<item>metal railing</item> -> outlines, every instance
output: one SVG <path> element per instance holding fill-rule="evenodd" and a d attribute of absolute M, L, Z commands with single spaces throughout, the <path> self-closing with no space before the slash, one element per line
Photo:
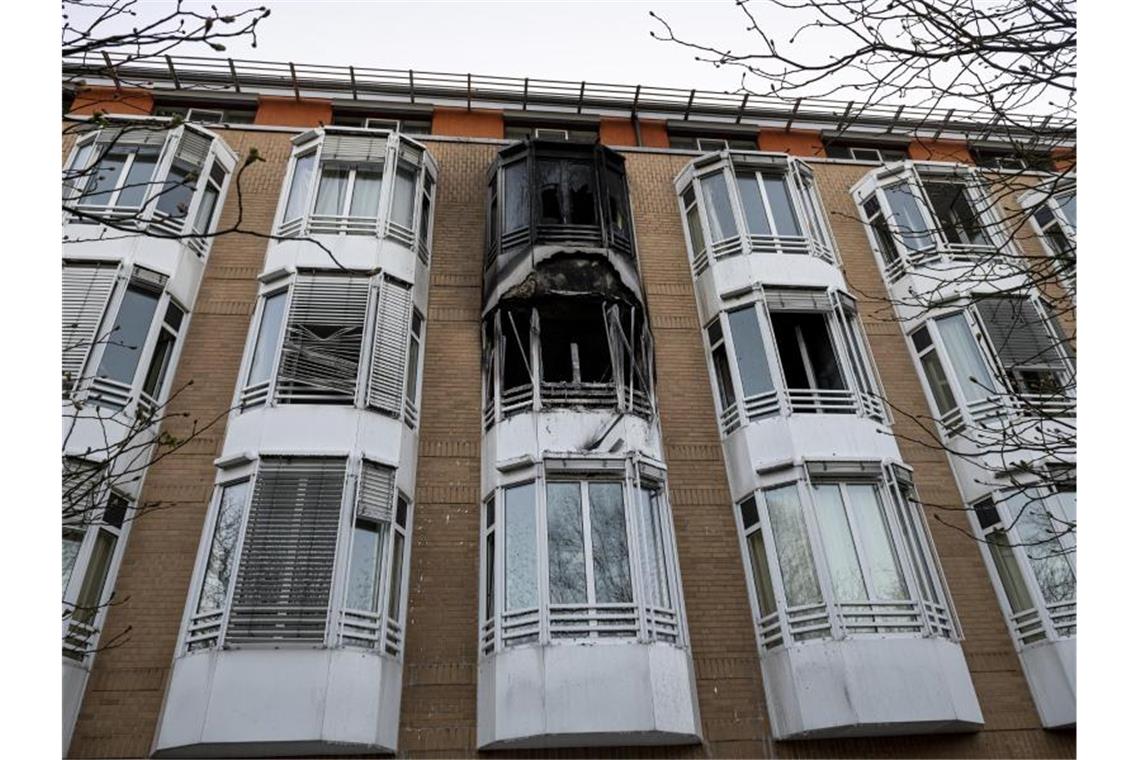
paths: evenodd
<path fill-rule="evenodd" d="M 959 277 L 965 282 L 979 282 L 1002 276 L 1008 276 L 1025 273 L 1024 258 L 1016 254 L 1007 253 L 992 245 L 954 244 L 940 245 L 918 251 L 910 251 L 884 265 L 884 276 L 889 284 L 895 284 L 907 275 L 923 276 L 923 270 L 945 265 L 958 268 L 949 272 L 937 271 L 926 276 L 936 282 L 945 282 L 950 277 Z M 971 274 L 963 274 L 961 265 L 980 267 L 984 265 L 986 269 L 977 268 Z"/>
<path fill-rule="evenodd" d="M 1076 399 L 1058 394 L 994 394 L 970 402 L 950 410 L 939 417 L 939 425 L 945 437 L 953 437 L 964 432 L 968 425 L 999 432 L 1013 420 L 1034 420 L 1042 418 L 1068 419 L 1076 416 Z"/>
<path fill-rule="evenodd" d="M 782 126 L 786 122 L 878 126 L 893 131 L 924 128 L 950 132 L 966 132 L 973 140 L 992 135 L 1033 137 L 1043 128 L 1063 136 L 1076 129 L 1072 120 L 1058 120 L 1045 115 L 1016 114 L 1016 123 L 1000 121 L 991 111 L 933 108 L 883 103 L 861 103 L 819 98 L 783 99 L 771 96 L 654 86 L 350 66 L 339 66 L 196 56 L 134 56 L 124 52 L 104 55 L 78 54 L 62 58 L 63 77 L 97 79 L 113 85 L 143 83 L 153 88 L 158 82 L 177 89 L 246 92 L 282 92 L 294 98 L 344 96 L 357 99 L 440 104 L 509 104 L 514 107 L 575 111 L 614 110 L 692 119 L 730 117 L 737 121 L 778 120 Z"/>
<path fill-rule="evenodd" d="M 831 264 L 836 264 L 835 254 L 828 247 L 813 237 L 801 235 L 796 236 L 776 235 L 743 235 L 739 234 L 710 244 L 704 249 L 694 255 L 692 266 L 694 276 L 698 276 L 707 270 L 711 259 L 715 262 L 741 255 L 790 255 L 811 256 Z"/>
<path fill-rule="evenodd" d="M 643 390 L 635 388 L 626 388 L 620 391 L 615 383 L 581 383 L 541 382 L 539 386 L 539 409 L 570 409 L 587 410 L 628 408 L 630 412 L 648 419 L 654 415 L 653 403 L 649 394 Z M 483 409 L 483 419 L 484 429 L 490 429 L 497 420 L 522 412 L 535 410 L 534 385 L 526 384 L 502 391 L 500 395 L 497 415 L 495 399 L 488 400 Z"/>
<path fill-rule="evenodd" d="M 762 653 L 788 645 L 821 638 L 839 640 L 862 637 L 898 636 L 956 638 L 955 628 L 949 609 L 940 603 L 919 599 L 830 603 L 823 602 L 784 608 L 757 619 L 755 623 Z"/>
<path fill-rule="evenodd" d="M 631 603 L 590 603 L 552 604 L 547 607 L 534 607 L 511 611 L 484 621 L 480 628 L 479 641 L 480 651 L 485 655 L 516 645 L 584 640 L 627 639 L 639 641 L 661 641 L 681 645 L 683 641 L 679 611 L 674 609 L 651 605 L 641 606 Z"/>
<path fill-rule="evenodd" d="M 886 410 L 882 399 L 871 393 L 846 389 L 836 390 L 814 389 L 779 389 L 745 397 L 722 411 L 720 415 L 721 429 L 725 435 L 731 433 L 743 423 L 761 420 L 771 416 L 795 414 L 834 414 L 857 415 L 883 423 L 887 422 Z"/>

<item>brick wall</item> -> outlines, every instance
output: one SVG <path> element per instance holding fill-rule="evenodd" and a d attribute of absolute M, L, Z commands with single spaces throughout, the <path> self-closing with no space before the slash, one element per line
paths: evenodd
<path fill-rule="evenodd" d="M 657 352 L 661 420 L 705 744 L 686 747 L 527 751 L 527 756 L 612 757 L 1005 757 L 1074 756 L 1075 732 L 1044 732 L 1038 720 L 976 543 L 959 532 L 967 523 L 959 511 L 929 517 L 966 636 L 964 646 L 987 726 L 971 735 L 779 743 L 771 741 L 744 577 L 672 179 L 689 158 L 629 152 L 627 162 L 640 260 Z M 423 398 L 399 754 L 418 757 L 475 755 L 480 421 L 479 327 L 485 172 L 494 154 L 494 146 L 439 142 L 424 138 L 440 166 L 424 364 Z M 172 503 L 134 526 L 117 585 L 117 596 L 126 600 L 108 615 L 108 632 L 132 627 L 129 643 L 98 655 L 70 753 L 77 757 L 139 757 L 149 753 L 214 475 L 213 463 L 225 428 L 220 423 L 183 452 L 153 467 L 142 498 Z M 174 404 L 202 421 L 225 411 L 232 396 L 266 242 L 255 238 L 224 236 L 215 242 L 176 377 L 177 386 L 193 378 L 195 385 Z M 847 189 L 867 170 L 856 166 L 820 165 L 816 171 L 853 290 L 860 295 L 867 333 L 892 404 L 927 414 L 924 396 L 897 324 L 880 316 L 884 288 Z M 247 226 L 269 228 L 288 154 L 288 135 L 231 131 L 225 137 L 240 154 L 255 145 L 268 160 L 251 168 L 244 181 Z M 915 467 L 919 493 L 929 502 L 955 504 L 957 491 L 944 454 L 921 444 L 899 440 L 906 461 Z M 916 439 L 922 431 L 897 413 L 898 433 Z M 229 194 L 221 224 L 234 217 L 236 193 Z"/>

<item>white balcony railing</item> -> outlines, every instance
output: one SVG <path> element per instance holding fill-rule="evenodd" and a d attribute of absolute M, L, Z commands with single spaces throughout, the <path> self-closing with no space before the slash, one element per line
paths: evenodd
<path fill-rule="evenodd" d="M 839 640 L 857 637 L 907 636 L 936 637 L 955 639 L 956 635 L 949 610 L 941 604 L 924 599 L 833 603 L 820 603 L 780 609 L 755 621 L 762 652 L 790 644 L 824 638 Z"/>
<path fill-rule="evenodd" d="M 781 389 L 748 396 L 726 408 L 720 415 L 721 427 L 725 435 L 731 433 L 745 420 L 750 422 L 778 415 L 803 414 L 841 414 L 862 416 L 884 423 L 888 420 L 882 399 L 872 394 L 847 389 L 837 390 L 813 389 Z"/>
<path fill-rule="evenodd" d="M 480 649 L 485 655 L 513 646 L 527 644 L 590 640 L 625 639 L 640 641 L 663 641 L 676 644 L 682 641 L 679 613 L 674 609 L 650 605 L 642 607 L 632 603 L 552 604 L 544 608 L 534 607 L 508 612 L 484 622 L 480 630 Z"/>
<path fill-rule="evenodd" d="M 714 262 L 740 255 L 790 255 L 811 256 L 822 260 L 830 264 L 835 264 L 836 260 L 832 251 L 813 237 L 806 236 L 774 235 L 746 235 L 737 235 L 712 243 L 693 257 L 693 276 L 698 276 L 708 269 L 710 257 Z"/>
<path fill-rule="evenodd" d="M 939 418 L 939 424 L 946 438 L 962 434 L 969 425 L 980 430 L 1002 431 L 1012 422 L 1022 420 L 1030 421 L 1049 418 L 1066 419 L 1076 417 L 1076 403 L 1074 399 L 1062 395 L 1020 394 L 1016 395 L 991 395 L 952 409 Z"/>

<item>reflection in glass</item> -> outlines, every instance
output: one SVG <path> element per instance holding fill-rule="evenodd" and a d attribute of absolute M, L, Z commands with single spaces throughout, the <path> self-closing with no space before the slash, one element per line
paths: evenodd
<path fill-rule="evenodd" d="M 126 384 L 132 383 L 160 296 L 152 292 L 131 286 L 127 289 L 113 327 L 109 334 L 100 337 L 107 343 L 97 373 L 99 377 L 108 378 Z"/>
<path fill-rule="evenodd" d="M 551 603 L 586 603 L 587 591 L 584 535 L 582 524 L 581 491 L 578 483 L 551 482 L 546 485 L 550 597 Z"/>
<path fill-rule="evenodd" d="M 535 486 L 533 482 L 504 489 L 505 555 L 505 609 L 509 611 L 534 607 L 538 605 L 535 505 Z"/>
<path fill-rule="evenodd" d="M 783 581 L 787 603 L 791 607 L 823 602 L 821 593 L 796 484 L 789 485 L 765 491 L 764 495 L 767 506 L 775 544 L 777 559 Z"/>
<path fill-rule="evenodd" d="M 595 594 L 595 600 L 599 603 L 632 603 L 632 589 L 630 577 L 622 487 L 621 483 L 604 483 L 590 482 L 588 489 L 589 496 Z"/>
<path fill-rule="evenodd" d="M 787 183 L 782 175 L 763 174 L 763 181 L 778 235 L 787 236 L 799 236 L 801 232 L 794 210 L 793 203 Z"/>
<path fill-rule="evenodd" d="M 263 306 L 261 323 L 255 344 L 247 383 L 252 385 L 269 380 L 277 347 L 280 341 L 287 292 L 283 291 L 266 298 Z"/>
<path fill-rule="evenodd" d="M 846 489 L 851 502 L 852 511 L 856 518 L 862 538 L 862 547 L 869 566 L 869 577 L 877 599 L 902 600 L 907 598 L 908 592 L 883 509 L 876 486 L 868 484 L 847 484 Z"/>
<path fill-rule="evenodd" d="M 853 602 L 866 601 L 868 597 L 855 547 L 855 542 L 843 503 L 839 485 L 833 484 L 814 485 L 816 511 L 824 550 L 836 598 L 840 602 Z"/>
<path fill-rule="evenodd" d="M 315 161 L 315 152 L 300 157 L 296 160 L 291 187 L 289 191 L 284 217 L 285 221 L 295 219 L 304 213 L 309 185 L 311 179 Z"/>
<path fill-rule="evenodd" d="M 341 215 L 348 186 L 349 172 L 348 168 L 332 165 L 323 165 L 317 192 L 315 214 L 333 216 Z"/>
<path fill-rule="evenodd" d="M 706 214 L 708 218 L 711 236 L 714 242 L 720 241 L 738 234 L 730 199 L 727 184 L 723 174 L 718 173 L 702 178 L 700 183 L 705 199 Z"/>
<path fill-rule="evenodd" d="M 357 520 L 353 533 L 346 606 L 351 609 L 375 612 L 379 611 L 383 557 L 388 527 L 387 523 L 377 523 L 365 520 Z"/>
<path fill-rule="evenodd" d="M 245 509 L 248 481 L 244 481 L 224 487 L 219 502 L 218 513 L 211 542 L 197 608 L 198 613 L 222 609 L 225 603 L 234 566 L 237 541 Z"/>

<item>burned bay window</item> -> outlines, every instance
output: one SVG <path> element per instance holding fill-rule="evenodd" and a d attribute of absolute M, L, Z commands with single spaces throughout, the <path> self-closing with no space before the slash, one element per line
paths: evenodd
<path fill-rule="evenodd" d="M 489 183 L 487 261 L 488 267 L 500 255 L 510 253 L 527 244 L 611 248 L 628 256 L 633 252 L 632 228 L 623 157 L 604 146 L 540 140 L 527 140 L 504 149 L 492 169 Z"/>
<path fill-rule="evenodd" d="M 495 418 L 495 399 L 502 416 L 537 407 L 618 408 L 649 416 L 652 409 L 652 341 L 639 308 L 588 297 L 549 298 L 534 305 L 505 304 L 488 317 L 484 330 L 487 350 L 484 359 L 487 425 Z"/>

